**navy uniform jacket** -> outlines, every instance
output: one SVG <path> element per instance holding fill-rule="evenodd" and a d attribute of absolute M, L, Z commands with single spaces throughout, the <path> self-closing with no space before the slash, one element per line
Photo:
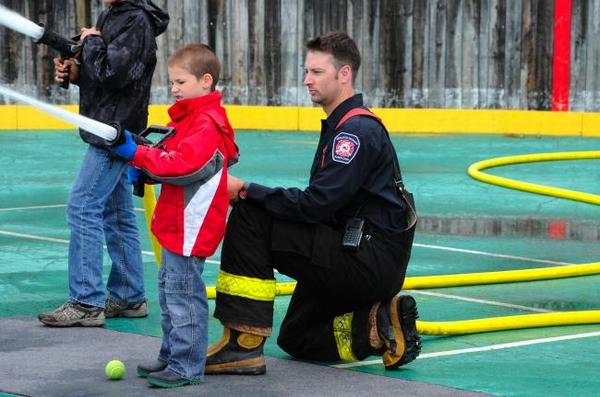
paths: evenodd
<path fill-rule="evenodd" d="M 111 5 L 99 15 L 96 25 L 102 36 L 89 35 L 84 39 L 79 76 L 79 80 L 75 82 L 80 88 L 80 114 L 103 122 L 116 121 L 124 128 L 137 134 L 147 127 L 148 110 L 151 82 L 157 61 L 156 56 L 156 37 L 166 29 L 170 17 L 150 0 L 129 0 Z M 105 141 L 81 129 L 80 134 L 85 142 L 103 146 Z"/>
<path fill-rule="evenodd" d="M 336 126 L 344 115 L 351 109 L 363 106 L 362 94 L 357 94 L 339 105 L 322 124 L 320 139 L 311 170 L 309 185 L 304 191 L 297 188 L 270 188 L 254 183 L 248 184 L 246 200 L 260 204 L 274 217 L 282 220 L 309 223 L 324 223 L 335 227 L 344 225 L 347 218 L 357 216 L 366 219 L 367 223 L 377 229 L 392 233 L 401 231 L 406 227 L 404 202 L 396 192 L 393 183 L 393 160 L 387 133 L 377 120 L 368 116 L 356 116 L 349 119 L 336 130 Z"/>

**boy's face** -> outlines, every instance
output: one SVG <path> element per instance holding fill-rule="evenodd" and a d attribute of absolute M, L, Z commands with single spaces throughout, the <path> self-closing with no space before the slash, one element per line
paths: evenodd
<path fill-rule="evenodd" d="M 197 78 L 186 69 L 176 65 L 170 65 L 168 69 L 169 78 L 171 86 L 171 92 L 177 102 L 182 99 L 199 97 L 211 93 L 212 77 L 210 74 L 206 74 L 200 79 Z"/>

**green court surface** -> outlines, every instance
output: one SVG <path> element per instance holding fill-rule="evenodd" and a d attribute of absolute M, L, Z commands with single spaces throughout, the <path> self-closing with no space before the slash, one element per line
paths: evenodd
<path fill-rule="evenodd" d="M 422 135 L 393 135 L 406 185 L 414 192 L 421 219 L 407 276 L 418 276 L 534 268 L 600 261 L 600 210 L 598 206 L 516 191 L 481 183 L 470 178 L 465 171 L 474 162 L 495 157 L 535 153 L 597 150 L 600 138 L 532 137 L 489 135 Z M 75 131 L 2 131 L 0 135 L 1 154 L 0 189 L 0 318 L 32 316 L 60 305 L 67 297 L 67 247 L 69 233 L 65 218 L 65 204 L 85 149 Z M 536 328 L 453 336 L 424 336 L 422 356 L 399 371 L 385 371 L 377 357 L 354 363 L 319 363 L 344 370 L 416 381 L 503 396 L 596 396 L 600 387 L 597 361 L 600 356 L 600 324 Z M 421 321 L 449 321 L 546 312 L 600 309 L 600 275 L 544 281 L 410 291 L 417 300 Z M 305 186 L 318 137 L 317 133 L 262 131 L 241 131 L 236 134 L 242 159 L 230 172 L 241 178 L 273 186 Z M 581 160 L 515 165 L 489 170 L 490 174 L 600 195 L 600 160 Z M 107 324 L 108 329 L 157 337 L 161 335 L 156 283 L 157 269 L 151 251 L 140 199 L 135 200 L 145 253 L 146 285 L 151 313 L 146 319 L 110 319 Z M 290 297 L 281 296 L 276 299 L 274 331 L 276 335 Z M 206 265 L 205 280 L 208 285 L 214 285 L 218 271 L 219 252 Z M 270 337 L 266 346 L 266 355 L 277 358 L 289 358 Z M 220 338 L 221 325 L 211 317 L 210 342 Z M 567 232 L 554 236 L 547 228 L 558 222 Z M 11 392 L 3 388 L 0 375 L 0 391 Z M 106 258 L 106 275 L 110 266 Z"/>

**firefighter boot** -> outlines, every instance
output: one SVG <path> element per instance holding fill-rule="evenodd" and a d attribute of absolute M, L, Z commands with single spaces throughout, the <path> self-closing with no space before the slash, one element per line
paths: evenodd
<path fill-rule="evenodd" d="M 418 314 L 415 300 L 412 296 L 406 295 L 404 296 L 397 296 L 388 301 L 382 302 L 377 310 L 376 320 L 377 326 L 377 332 L 384 344 L 382 357 L 384 365 L 386 369 L 395 369 L 416 359 L 421 350 L 421 341 L 416 329 L 416 321 Z"/>
<path fill-rule="evenodd" d="M 239 331 L 225 327 L 222 339 L 212 345 L 208 348 L 205 374 L 225 374 L 248 375 L 261 375 L 266 373 L 266 365 L 263 353 L 263 348 L 266 337 Z"/>

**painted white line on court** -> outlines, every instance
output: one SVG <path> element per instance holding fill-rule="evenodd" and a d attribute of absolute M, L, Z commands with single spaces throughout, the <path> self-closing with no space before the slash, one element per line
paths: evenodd
<path fill-rule="evenodd" d="M 69 240 L 53 238 L 33 235 L 29 234 L 18 233 L 0 230 L 0 235 L 4 235 L 8 236 L 24 238 L 36 240 L 41 241 L 55 242 L 59 243 L 68 244 Z M 142 254 L 150 256 L 154 256 L 154 253 L 150 251 L 142 251 Z M 213 264 L 220 264 L 220 261 L 213 260 L 207 259 L 206 262 Z M 104 245 L 104 249 L 108 248 Z"/>
<path fill-rule="evenodd" d="M 488 305 L 525 310 L 535 312 L 551 313 L 553 311 L 545 309 L 512 304 L 495 301 L 472 298 L 456 295 L 446 294 L 421 290 L 404 290 L 404 292 L 409 292 L 412 294 L 418 294 L 438 297 L 456 300 Z"/>
<path fill-rule="evenodd" d="M 521 260 L 531 262 L 548 264 L 559 265 L 573 265 L 574 263 L 565 262 L 548 260 L 502 254 L 482 251 L 465 249 L 434 245 L 415 243 L 412 245 L 416 247 L 441 250 L 453 252 L 458 252 L 471 254 L 485 256 L 517 260 Z M 4 208 L 0 208 L 0 211 L 11 211 L 22 210 L 37 209 L 54 208 L 67 207 L 63 204 L 58 205 L 36 206 L 24 207 Z M 144 209 L 135 207 L 134 210 L 137 212 L 144 212 Z"/>
<path fill-rule="evenodd" d="M 44 241 L 63 243 L 68 243 L 69 241 L 70 240 L 59 239 L 47 237 L 33 235 L 27 234 L 4 231 L 0 230 L 0 235 L 5 235 L 9 236 L 16 237 L 31 239 L 35 240 Z"/>
<path fill-rule="evenodd" d="M 65 204 L 58 204 L 54 205 L 34 206 L 18 207 L 4 208 L 0 208 L 0 212 L 7 212 L 11 211 L 28 210 L 44 209 L 59 208 L 65 208 L 68 206 Z M 136 207 L 133 209 L 137 212 L 144 212 L 144 208 L 140 208 Z"/>
<path fill-rule="evenodd" d="M 423 248 L 435 249 L 440 250 L 465 253 L 477 255 L 494 257 L 517 260 L 521 260 L 530 262 L 559 265 L 573 265 L 573 263 L 564 262 L 540 259 L 502 254 L 488 252 L 482 251 L 465 249 L 443 246 L 425 244 L 413 243 L 413 246 Z M 67 207 L 63 204 L 58 205 L 36 206 L 24 207 L 0 208 L 0 211 L 10 211 L 36 209 L 55 208 Z M 135 212 L 144 212 L 143 208 L 134 207 Z"/>
<path fill-rule="evenodd" d="M 20 207 L 4 208 L 0 208 L 0 211 L 9 211 L 28 210 L 42 209 L 57 208 L 63 208 L 67 206 L 64 204 L 57 204 L 55 205 L 34 206 Z"/>
<path fill-rule="evenodd" d="M 433 292 L 427 292 L 420 290 L 410 290 L 411 293 L 428 295 L 460 300 L 485 304 L 499 306 L 535 311 L 542 312 L 550 312 L 550 311 L 543 309 L 532 308 L 524 306 L 515 305 L 493 301 L 482 300 L 471 298 Z M 6 235 L 37 240 L 64 243 L 69 243 L 69 240 L 51 238 L 26 234 L 4 231 L 0 230 L 0 235 Z M 220 265 L 220 261 L 207 259 L 205 263 L 215 264 Z M 150 251 L 142 251 L 143 255 L 154 256 L 154 253 Z M 106 246 L 104 246 L 105 250 Z"/>
<path fill-rule="evenodd" d="M 559 265 L 573 265 L 574 263 L 556 261 L 532 258 L 494 253 L 482 251 L 472 250 L 457 248 L 442 246 L 414 243 L 413 246 L 418 247 L 434 249 L 456 252 L 466 253 L 485 256 L 495 257 L 509 259 L 522 260 L 532 262 Z"/>
<path fill-rule="evenodd" d="M 429 353 L 422 354 L 416 359 L 423 359 L 447 356 L 481 352 L 505 349 L 532 345 L 570 340 L 580 339 L 600 336 L 600 332 L 591 332 L 589 333 L 584 333 L 537 339 L 508 343 L 484 346 L 480 347 L 453 350 Z M 363 366 L 373 365 L 382 363 L 381 359 L 377 360 L 372 360 L 349 363 L 333 365 L 330 367 L 339 368 L 349 368 Z"/>
<path fill-rule="evenodd" d="M 456 252 L 461 252 L 470 254 L 503 258 L 521 260 L 532 262 L 561 265 L 572 265 L 573 263 L 555 261 L 516 256 L 493 253 L 481 251 L 449 247 L 414 243 L 413 245 L 417 247 L 442 250 Z M 68 240 L 62 240 L 49 238 L 38 236 L 22 234 L 4 231 L 0 231 L 1 234 L 46 241 L 51 241 L 55 242 L 68 243 Z M 219 264 L 221 263 L 219 261 L 211 260 L 207 260 L 206 263 Z M 148 251 L 142 251 L 146 255 L 153 255 L 153 253 Z M 136 211 L 144 211 L 140 208 L 135 208 Z"/>
<path fill-rule="evenodd" d="M 456 252 L 461 252 L 470 254 L 494 257 L 527 261 L 532 262 L 560 265 L 573 265 L 573 263 L 555 261 L 516 256 L 493 253 L 488 252 L 464 249 L 442 246 L 414 243 L 413 245 L 417 247 L 435 249 Z M 55 242 L 68 243 L 68 240 L 62 240 L 49 238 L 38 236 L 22 234 L 4 231 L 0 231 L 1 234 L 46 241 L 51 241 Z M 211 260 L 207 260 L 206 263 L 219 264 L 221 263 L 219 261 Z M 153 255 L 153 253 L 148 251 L 142 251 L 146 255 Z M 144 210 L 136 207 L 136 211 L 142 211 Z"/>

